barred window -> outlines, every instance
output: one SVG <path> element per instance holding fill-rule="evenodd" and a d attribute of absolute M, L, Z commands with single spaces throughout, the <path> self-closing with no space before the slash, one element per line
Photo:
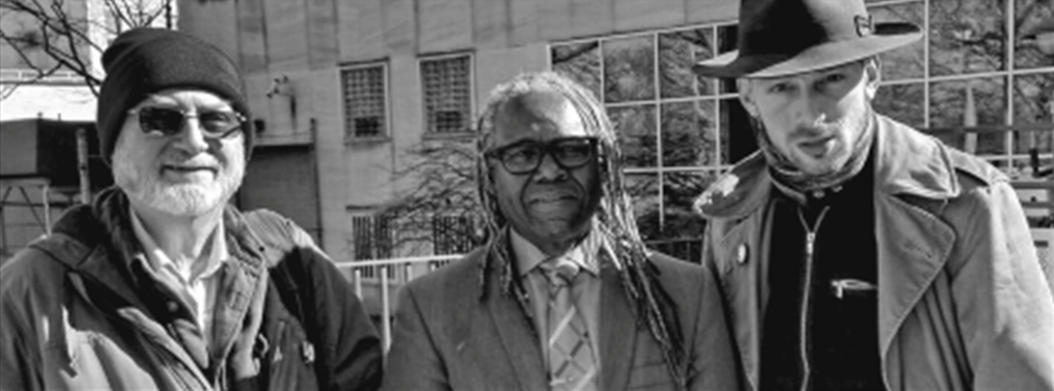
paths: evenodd
<path fill-rule="evenodd" d="M 353 256 L 355 260 L 375 260 L 392 258 L 392 234 L 391 219 L 385 215 L 352 214 L 351 218 L 353 247 Z M 377 278 L 379 267 L 365 267 L 360 269 L 364 278 Z M 394 271 L 392 267 L 388 267 L 387 272 L 389 278 L 394 278 Z"/>
<path fill-rule="evenodd" d="M 438 255 L 463 254 L 470 252 L 479 244 L 474 241 L 474 233 L 476 225 L 471 217 L 463 215 L 454 216 L 448 215 L 441 215 L 432 217 L 432 235 L 434 242 L 433 254 Z"/>
<path fill-rule="evenodd" d="M 344 95 L 345 127 L 345 139 L 385 136 L 387 133 L 386 69 L 384 64 L 353 67 L 342 69 L 341 74 Z"/>
<path fill-rule="evenodd" d="M 471 129 L 472 106 L 471 95 L 471 55 L 459 55 L 458 56 L 424 60 L 421 61 L 421 73 L 423 89 L 425 118 L 427 133 L 436 134 L 442 134 L 466 132 Z"/>

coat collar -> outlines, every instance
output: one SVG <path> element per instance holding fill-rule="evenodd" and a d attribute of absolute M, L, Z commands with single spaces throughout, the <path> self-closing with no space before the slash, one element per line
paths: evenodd
<path fill-rule="evenodd" d="M 103 191 L 92 206 L 80 206 L 71 210 L 56 223 L 53 232 L 68 236 L 76 240 L 63 242 L 63 246 L 76 246 L 79 250 L 70 253 L 83 255 L 76 257 L 56 257 L 80 274 L 98 281 L 133 306 L 146 308 L 135 288 L 146 282 L 138 280 L 143 274 L 134 272 L 135 262 L 146 262 L 142 247 L 132 229 L 127 198 L 123 191 L 113 187 Z M 225 233 L 230 254 L 242 267 L 241 269 L 254 278 L 258 277 L 267 266 L 264 251 L 265 247 L 246 225 L 243 216 L 233 207 L 228 205 L 224 212 Z"/>
<path fill-rule="evenodd" d="M 948 150 L 935 139 L 879 114 L 875 114 L 876 122 L 875 184 L 879 192 L 894 195 L 906 194 L 936 200 L 952 198 L 959 194 L 960 189 Z M 756 152 L 737 164 L 696 199 L 694 206 L 697 212 L 708 218 L 741 218 L 753 213 L 767 202 L 773 183 L 764 158 L 760 152 Z"/>

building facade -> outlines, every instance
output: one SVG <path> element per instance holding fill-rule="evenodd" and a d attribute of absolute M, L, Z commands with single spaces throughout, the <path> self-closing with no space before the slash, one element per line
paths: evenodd
<path fill-rule="evenodd" d="M 173 27 L 176 20 L 175 0 L 70 0 L 58 2 L 42 0 L 6 0 L 0 3 L 0 136 L 2 143 L 0 158 L 0 264 L 34 239 L 49 233 L 49 226 L 70 206 L 80 203 L 112 182 L 108 167 L 102 162 L 95 134 L 96 97 L 90 85 L 97 87 L 102 75 L 101 52 L 119 31 L 142 25 Z"/>
<path fill-rule="evenodd" d="M 642 233 L 654 243 L 698 237 L 703 223 L 690 212 L 691 200 L 716 176 L 756 148 L 746 117 L 735 98 L 734 82 L 695 77 L 690 65 L 735 47 L 737 0 L 345 0 L 180 1 L 180 29 L 217 43 L 239 61 L 247 77 L 248 100 L 260 126 L 259 143 L 241 198 L 244 207 L 267 206 L 288 214 L 315 233 L 323 247 L 338 261 L 462 250 L 465 246 L 440 246 L 401 253 L 390 248 L 400 231 L 375 215 L 420 188 L 421 176 L 412 175 L 419 166 L 413 156 L 424 144 L 451 143 L 470 146 L 474 133 L 473 119 L 492 87 L 522 72 L 550 69 L 567 73 L 593 90 L 604 102 L 619 131 Z M 1043 0 L 892 0 L 867 2 L 876 20 L 908 20 L 924 28 L 924 40 L 882 56 L 884 81 L 875 105 L 883 112 L 984 157 L 1019 179 L 1039 178 L 1053 163 L 1054 56 L 1023 32 L 1054 17 L 1051 2 Z M 1040 192 L 1035 225 L 1050 219 L 1049 194 Z M 436 226 L 461 225 L 454 216 L 442 216 Z"/>

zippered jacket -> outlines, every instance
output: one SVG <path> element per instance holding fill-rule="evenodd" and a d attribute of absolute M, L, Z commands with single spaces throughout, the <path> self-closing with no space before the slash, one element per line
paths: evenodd
<path fill-rule="evenodd" d="M 216 298 L 211 343 L 206 345 L 178 330 L 189 325 L 174 294 L 144 272 L 146 261 L 129 223 L 127 197 L 118 189 L 105 190 L 93 206 L 76 206 L 61 217 L 50 236 L 34 242 L 0 269 L 0 390 L 229 390 L 376 389 L 381 381 L 381 349 L 377 334 L 345 279 L 302 229 L 271 211 L 259 211 L 243 214 L 228 206 L 223 217 L 230 260 L 224 263 Z"/>
<path fill-rule="evenodd" d="M 1022 208 L 1005 175 L 982 160 L 945 146 L 935 139 L 878 114 L 874 158 L 874 227 L 859 227 L 860 235 L 876 235 L 878 270 L 878 343 L 884 384 L 888 390 L 1054 390 L 1054 302 L 1050 283 L 1038 258 Z M 759 152 L 743 160 L 708 189 L 696 203 L 700 211 L 709 221 L 704 241 L 703 260 L 716 275 L 748 385 L 755 390 L 759 384 L 761 327 L 770 291 L 766 283 L 770 260 L 768 239 L 780 233 L 772 231 L 773 180 Z"/>

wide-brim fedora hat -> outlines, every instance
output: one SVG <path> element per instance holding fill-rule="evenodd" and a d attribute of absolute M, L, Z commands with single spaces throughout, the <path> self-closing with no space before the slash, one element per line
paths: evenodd
<path fill-rule="evenodd" d="M 727 78 L 749 77 L 754 78 L 775 77 L 823 69 L 865 58 L 912 43 L 923 36 L 918 26 L 908 23 L 875 23 L 867 10 L 863 0 L 741 0 L 737 40 L 738 49 L 696 64 L 695 71 L 704 76 Z"/>

